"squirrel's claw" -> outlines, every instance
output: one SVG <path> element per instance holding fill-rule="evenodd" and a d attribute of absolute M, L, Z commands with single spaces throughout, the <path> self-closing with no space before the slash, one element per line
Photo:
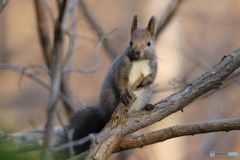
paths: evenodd
<path fill-rule="evenodd" d="M 125 106 L 129 105 L 130 101 L 131 101 L 132 97 L 129 91 L 127 90 L 125 90 L 121 95 L 121 100 Z"/>
<path fill-rule="evenodd" d="M 157 106 L 151 104 L 147 104 L 144 108 L 147 112 L 148 111 L 158 108 L 159 107 L 155 107 Z"/>

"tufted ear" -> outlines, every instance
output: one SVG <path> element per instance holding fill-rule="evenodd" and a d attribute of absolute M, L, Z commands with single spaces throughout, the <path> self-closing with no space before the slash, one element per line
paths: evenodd
<path fill-rule="evenodd" d="M 156 21 L 154 16 L 153 15 L 149 21 L 147 29 L 150 33 L 152 38 L 154 39 L 155 33 L 155 29 Z"/>
<path fill-rule="evenodd" d="M 137 23 L 138 19 L 137 15 L 134 15 L 131 29 L 131 36 L 132 34 L 135 30 L 137 30 Z"/>

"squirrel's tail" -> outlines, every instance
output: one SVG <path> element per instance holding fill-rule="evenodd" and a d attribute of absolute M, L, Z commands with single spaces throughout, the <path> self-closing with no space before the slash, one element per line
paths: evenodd
<path fill-rule="evenodd" d="M 68 129 L 72 129 L 74 131 L 73 136 L 73 140 L 78 140 L 92 133 L 97 133 L 101 131 L 102 129 L 106 124 L 100 115 L 100 111 L 98 106 L 93 106 L 91 107 L 87 107 L 79 111 L 72 116 L 70 120 L 70 125 L 69 123 Z"/>
<path fill-rule="evenodd" d="M 73 146 L 75 154 L 78 154 L 87 150 L 88 150 L 91 144 L 91 139 L 85 137 L 89 136 L 89 134 L 94 133 L 99 133 L 106 124 L 108 122 L 106 122 L 101 118 L 100 113 L 100 108 L 97 106 L 93 106 L 91 107 L 87 107 L 79 111 L 72 116 L 70 120 L 70 124 L 66 126 L 64 130 L 65 130 L 63 135 L 61 137 L 60 144 L 66 143 L 69 142 L 69 138 L 73 141 L 80 140 L 80 145 Z"/>

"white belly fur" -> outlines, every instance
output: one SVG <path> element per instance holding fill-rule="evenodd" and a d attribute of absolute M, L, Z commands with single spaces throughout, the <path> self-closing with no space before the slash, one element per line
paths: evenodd
<path fill-rule="evenodd" d="M 129 78 L 129 82 L 128 86 L 131 87 L 133 84 L 140 76 L 142 73 L 145 77 L 146 76 L 151 73 L 150 72 L 149 60 L 141 60 L 133 62 L 133 65 L 130 71 Z M 129 111 L 128 110 L 128 115 L 131 115 L 136 112 L 141 110 L 146 104 L 147 102 L 148 104 L 148 99 L 150 98 L 151 92 L 148 96 L 148 93 L 146 94 L 143 92 L 150 92 L 145 87 L 144 88 L 140 88 L 136 89 L 133 93 L 137 96 L 137 98 L 133 105 L 131 107 Z"/>

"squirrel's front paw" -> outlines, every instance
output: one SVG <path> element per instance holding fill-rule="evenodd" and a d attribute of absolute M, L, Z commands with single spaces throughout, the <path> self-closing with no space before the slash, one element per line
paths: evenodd
<path fill-rule="evenodd" d="M 121 100 L 125 106 L 129 105 L 129 104 L 132 99 L 131 93 L 130 92 L 127 88 L 126 91 L 125 89 L 121 95 Z"/>
<path fill-rule="evenodd" d="M 159 107 L 155 107 L 157 106 L 151 104 L 147 104 L 144 108 L 147 112 L 148 111 L 158 108 Z"/>

